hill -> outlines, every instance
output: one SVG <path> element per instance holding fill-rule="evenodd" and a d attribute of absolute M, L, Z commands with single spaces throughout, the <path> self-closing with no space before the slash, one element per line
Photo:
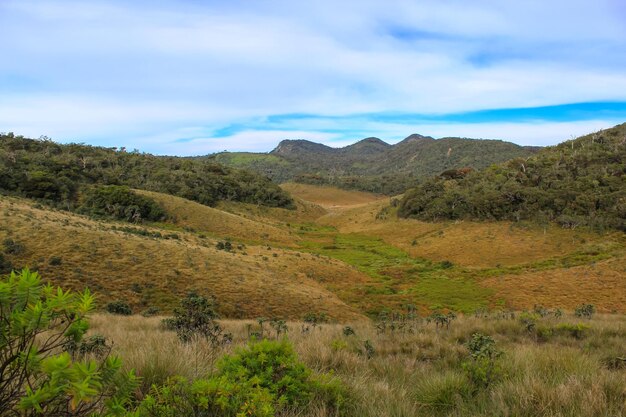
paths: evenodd
<path fill-rule="evenodd" d="M 544 149 L 528 158 L 516 158 L 502 164 L 492 166 L 479 172 L 452 172 L 448 176 L 429 179 L 404 195 L 397 213 L 402 217 L 409 217 L 425 220 L 458 219 L 479 220 L 532 220 L 538 222 L 555 222 L 564 227 L 573 228 L 584 225 L 598 229 L 611 228 L 626 231 L 626 123 Z"/>
<path fill-rule="evenodd" d="M 293 181 L 317 185 L 332 185 L 338 187 L 392 195 L 397 194 L 414 185 L 418 179 L 438 174 L 445 170 L 470 167 L 474 169 L 478 169 L 516 157 L 526 157 L 536 152 L 536 148 L 523 147 L 507 142 L 496 140 L 485 140 L 458 138 L 445 138 L 439 139 L 413 134 L 397 144 L 391 145 L 377 138 L 367 138 L 343 148 L 335 148 L 304 140 L 285 140 L 269 153 L 220 153 L 209 156 L 209 159 L 230 166 L 250 169 L 262 173 L 279 182 Z"/>
<path fill-rule="evenodd" d="M 214 205 L 219 201 L 228 200 L 252 203 L 275 207 L 293 208 L 293 201 L 288 195 L 266 177 L 252 172 L 229 168 L 211 161 L 174 157 L 158 157 L 150 154 L 76 144 L 61 145 L 46 139 L 34 140 L 8 134 L 0 135 L 0 192 L 42 200 L 70 210 L 80 205 L 81 194 L 93 185 L 121 185 L 180 196 L 207 205 Z"/>

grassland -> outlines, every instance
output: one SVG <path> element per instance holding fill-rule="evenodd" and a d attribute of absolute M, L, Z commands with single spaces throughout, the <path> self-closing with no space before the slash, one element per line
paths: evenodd
<path fill-rule="evenodd" d="M 626 339 L 626 317 L 622 315 L 598 315 L 591 319 L 579 319 L 570 314 L 557 318 L 550 316 L 537 319 L 536 328 L 530 331 L 520 318 L 493 314 L 485 317 L 461 316 L 448 328 L 436 329 L 434 324 L 418 319 L 408 321 L 402 330 L 377 330 L 373 324 L 363 323 L 351 324 L 355 334 L 346 336 L 342 325 L 324 324 L 309 333 L 301 332 L 302 323 L 290 322 L 288 336 L 300 359 L 316 372 L 332 372 L 347 388 L 351 401 L 342 415 L 363 417 L 438 416 L 618 417 L 626 414 L 626 369 L 624 343 Z M 105 335 L 113 343 L 114 351 L 124 357 L 126 367 L 135 369 L 143 379 L 143 393 L 153 384 L 160 384 L 173 375 L 182 375 L 192 379 L 212 374 L 217 358 L 248 342 L 249 329 L 259 330 L 257 322 L 227 320 L 220 322 L 233 336 L 233 344 L 213 349 L 202 341 L 189 344 L 181 344 L 172 333 L 162 329 L 159 318 L 126 317 L 98 315 L 91 320 L 92 332 Z M 494 371 L 488 384 L 476 383 L 467 365 L 471 361 L 466 343 L 476 331 L 493 337 L 501 354 L 494 362 Z M 312 403 L 305 412 L 280 414 L 285 417 L 296 416 L 319 417 L 336 415 Z M 365 340 L 372 347 L 369 358 L 365 348 Z"/>
<path fill-rule="evenodd" d="M 425 315 L 436 309 L 469 313 L 482 308 L 529 309 L 536 303 L 573 310 L 580 303 L 593 303 L 602 312 L 626 312 L 626 238 L 620 233 L 597 234 L 585 231 L 499 222 L 453 222 L 431 223 L 396 218 L 389 199 L 370 194 L 299 184 L 285 186 L 296 198 L 296 210 L 226 202 L 213 209 L 178 197 L 142 192 L 160 203 L 171 216 L 166 223 L 138 225 L 97 221 L 68 213 L 50 210 L 21 199 L 0 197 L 0 242 L 11 238 L 25 247 L 24 253 L 7 255 L 15 266 L 35 267 L 56 283 L 79 289 L 87 286 L 99 292 L 102 304 L 117 299 L 128 300 L 137 312 L 152 306 L 168 312 L 179 298 L 193 288 L 218 299 L 221 313 L 228 317 L 274 316 L 299 319 L 309 312 L 324 312 L 339 320 L 374 317 L 383 311 L 400 310 L 412 303 Z M 215 243 L 231 241 L 232 251 L 217 250 Z M 50 261 L 60 257 L 60 263 Z"/>

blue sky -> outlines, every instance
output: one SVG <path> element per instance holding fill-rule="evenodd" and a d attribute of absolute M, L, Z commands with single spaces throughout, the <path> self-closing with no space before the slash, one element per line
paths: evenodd
<path fill-rule="evenodd" d="M 415 132 L 435 137 L 454 136 L 503 139 L 526 145 L 547 145 L 626 121 L 626 3 L 622 0 L 515 1 L 493 0 L 332 1 L 298 2 L 290 1 L 136 0 L 132 1 L 0 0 L 0 57 L 0 130 L 36 137 L 44 134 L 58 141 L 133 148 L 159 154 L 197 155 L 224 150 L 270 151 L 281 139 L 304 138 L 340 147 L 370 135 L 393 143 Z"/>

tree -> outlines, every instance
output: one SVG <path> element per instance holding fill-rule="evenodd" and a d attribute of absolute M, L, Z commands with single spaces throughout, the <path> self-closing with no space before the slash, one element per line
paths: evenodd
<path fill-rule="evenodd" d="M 37 273 L 25 269 L 18 273 L 13 272 L 5 279 L 0 280 L 0 415 L 38 416 L 42 415 L 53 416 L 63 415 L 74 416 L 85 416 L 89 415 L 110 416 L 123 415 L 131 392 L 136 386 L 137 380 L 133 373 L 125 374 L 121 372 L 121 359 L 108 355 L 99 360 L 88 360 L 80 356 L 79 346 L 88 328 L 87 315 L 94 307 L 94 298 L 88 290 L 79 294 L 42 284 L 41 279 Z"/>

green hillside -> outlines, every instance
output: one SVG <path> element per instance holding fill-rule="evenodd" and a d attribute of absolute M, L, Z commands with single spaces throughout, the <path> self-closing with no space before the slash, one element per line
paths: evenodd
<path fill-rule="evenodd" d="M 77 144 L 62 145 L 48 140 L 34 140 L 8 134 L 0 135 L 0 192 L 8 194 L 43 200 L 70 209 L 77 205 L 81 194 L 92 185 L 120 185 L 179 196 L 207 205 L 214 205 L 220 201 L 235 201 L 259 204 L 272 207 L 294 207 L 290 196 L 265 176 L 253 172 L 226 167 L 211 160 L 174 157 L 160 157 L 143 153 Z"/>
<path fill-rule="evenodd" d="M 574 228 L 580 225 L 626 230 L 626 123 L 615 127 L 588 135 L 544 149 L 535 156 L 527 158 L 517 158 L 478 172 L 461 173 L 429 179 L 407 193 L 401 202 L 398 213 L 402 217 L 410 217 L 425 220 L 458 219 L 477 219 L 554 221 L 565 227 Z"/>

